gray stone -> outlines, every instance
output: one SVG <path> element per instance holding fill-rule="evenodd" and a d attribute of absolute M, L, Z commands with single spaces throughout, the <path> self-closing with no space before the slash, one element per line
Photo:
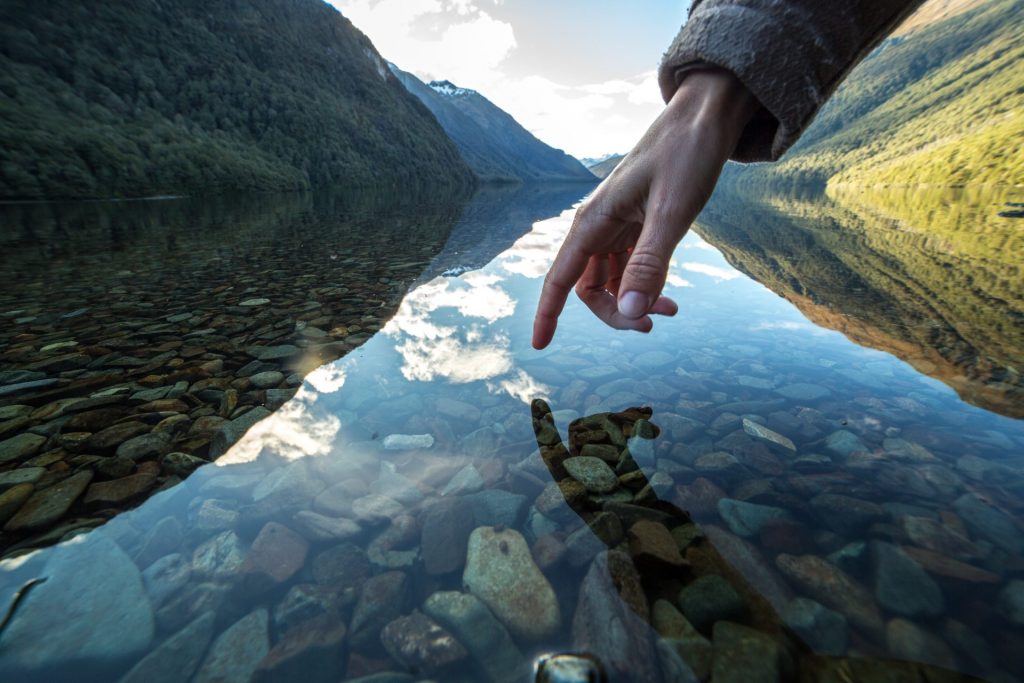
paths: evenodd
<path fill-rule="evenodd" d="M 854 541 L 827 556 L 828 561 L 846 573 L 855 575 L 860 573 L 865 570 L 867 563 L 867 543 L 864 541 Z"/>
<path fill-rule="evenodd" d="M 443 574 L 461 569 L 465 560 L 467 542 L 470 534 L 476 526 L 472 508 L 459 498 L 441 500 L 432 505 L 423 513 L 420 546 L 425 570 L 428 574 L 437 575 Z"/>
<path fill-rule="evenodd" d="M 985 503 L 973 494 L 967 493 L 956 500 L 953 505 L 955 511 L 961 517 L 968 528 L 974 536 L 985 538 L 1013 555 L 1021 555 L 1024 550 L 1024 539 L 1014 523 L 1007 515 L 995 508 Z"/>
<path fill-rule="evenodd" d="M 577 456 L 568 458 L 563 463 L 566 470 L 572 477 L 584 485 L 588 491 L 596 493 L 609 493 L 619 486 L 619 480 L 615 473 L 604 460 L 594 457 Z"/>
<path fill-rule="evenodd" d="M 269 389 L 277 387 L 284 379 L 284 374 L 278 371 L 263 371 L 255 374 L 249 377 L 251 384 L 258 389 Z"/>
<path fill-rule="evenodd" d="M 214 612 L 206 612 L 177 633 L 170 637 L 140 661 L 121 679 L 119 683 L 188 683 L 199 664 L 213 635 L 215 616 Z"/>
<path fill-rule="evenodd" d="M 926 663 L 948 669 L 954 669 L 956 665 L 955 658 L 951 650 L 941 638 L 904 618 L 897 618 L 890 621 L 886 626 L 886 643 L 892 656 L 901 659 Z"/>
<path fill-rule="evenodd" d="M 136 564 L 143 569 L 147 567 L 156 560 L 164 556 L 177 552 L 183 540 L 183 533 L 180 521 L 175 516 L 169 516 L 161 519 L 146 532 L 135 557 Z"/>
<path fill-rule="evenodd" d="M 877 606 L 871 595 L 864 587 L 841 570 L 823 559 L 814 555 L 795 556 L 781 553 L 776 559 L 776 564 L 782 573 L 804 593 L 814 598 L 847 617 L 849 621 L 876 637 L 881 635 L 883 631 L 882 619 Z"/>
<path fill-rule="evenodd" d="M 746 612 L 747 608 L 740 595 L 728 581 L 721 576 L 709 574 L 695 580 L 681 590 L 678 599 L 678 605 L 683 615 L 697 630 L 706 631 L 717 621 L 742 617 Z"/>
<path fill-rule="evenodd" d="M 499 489 L 488 489 L 474 494 L 468 495 L 463 498 L 471 507 L 476 526 L 498 526 L 515 527 L 519 525 L 527 504 L 526 496 Z"/>
<path fill-rule="evenodd" d="M 156 619 L 161 632 L 173 632 L 179 630 L 198 617 L 207 612 L 218 613 L 227 599 L 230 589 L 228 585 L 209 583 L 190 583 L 180 593 L 167 601 L 156 613 Z"/>
<path fill-rule="evenodd" d="M 194 683 L 248 683 L 262 660 L 270 649 L 268 625 L 268 611 L 261 607 L 236 622 L 217 637 L 194 680 Z"/>
<path fill-rule="evenodd" d="M 0 442 L 0 465 L 10 462 L 15 462 L 24 460 L 36 454 L 46 442 L 47 438 L 40 435 L 29 433 L 23 433 Z"/>
<path fill-rule="evenodd" d="M 845 430 L 838 430 L 829 435 L 826 439 L 825 446 L 831 452 L 842 457 L 846 457 L 855 452 L 864 452 L 868 450 L 865 444 L 856 435 L 849 431 Z"/>
<path fill-rule="evenodd" d="M 514 529 L 497 530 L 493 527 L 479 527 L 470 534 L 463 585 L 481 600 L 516 637 L 526 641 L 537 641 L 555 633 L 561 625 L 561 615 L 554 590 L 536 565 L 524 538 Z"/>
<path fill-rule="evenodd" d="M 22 506 L 32 495 L 34 491 L 34 486 L 29 483 L 21 483 L 5 489 L 0 494 L 0 524 L 4 523 L 19 510 Z"/>
<path fill-rule="evenodd" d="M 435 406 L 436 410 L 441 414 L 453 418 L 465 420 L 472 423 L 478 423 L 481 417 L 481 412 L 479 408 L 471 404 L 443 397 L 436 399 Z"/>
<path fill-rule="evenodd" d="M 751 420 L 744 418 L 742 422 L 744 431 L 749 435 L 768 441 L 784 448 L 796 452 L 795 444 L 790 439 Z"/>
<path fill-rule="evenodd" d="M 721 621 L 715 624 L 713 636 L 714 652 L 712 679 L 715 683 L 777 683 L 782 680 L 782 658 L 780 646 L 771 636 L 749 627 L 726 621 Z"/>
<path fill-rule="evenodd" d="M 440 495 L 445 496 L 468 494 L 477 492 L 484 488 L 485 484 L 483 479 L 476 468 L 471 464 L 460 470 L 453 476 L 442 490 Z"/>
<path fill-rule="evenodd" d="M 603 551 L 595 559 L 582 582 L 572 625 L 572 645 L 577 651 L 597 653 L 610 671 L 611 680 L 659 680 L 654 644 L 654 634 L 647 622 L 648 607 L 639 576 L 628 555 L 618 551 Z"/>
<path fill-rule="evenodd" d="M 785 623 L 809 646 L 819 654 L 838 656 L 845 654 L 848 641 L 848 629 L 846 617 L 825 607 L 816 601 L 807 598 L 799 597 L 791 601 L 780 615 Z"/>
<path fill-rule="evenodd" d="M 293 519 L 297 529 L 301 531 L 311 540 L 321 541 L 334 540 L 346 540 L 357 537 L 363 530 L 353 519 L 331 517 L 307 510 L 303 510 L 296 513 Z"/>
<path fill-rule="evenodd" d="M 252 346 L 247 349 L 247 353 L 252 356 L 261 361 L 269 361 L 289 358 L 297 354 L 300 350 L 295 345 L 285 344 L 286 345 L 268 346 Z"/>
<path fill-rule="evenodd" d="M 884 509 L 879 505 L 848 496 L 837 494 L 826 493 L 816 496 L 810 500 L 811 507 L 816 516 L 828 527 L 840 535 L 851 537 L 856 536 L 871 524 L 885 519 L 887 515 Z"/>
<path fill-rule="evenodd" d="M 5 524 L 4 529 L 8 531 L 17 531 L 35 529 L 48 526 L 60 519 L 83 493 L 93 478 L 92 472 L 87 470 L 78 473 L 45 489 L 36 492 L 25 502 L 14 516 Z"/>
<path fill-rule="evenodd" d="M 176 553 L 160 558 L 154 562 L 141 573 L 145 587 L 154 608 L 158 607 L 168 598 L 187 584 L 191 574 L 191 563 L 181 554 Z"/>
<path fill-rule="evenodd" d="M 700 680 L 707 680 L 711 672 L 713 651 L 711 641 L 699 633 L 680 611 L 666 600 L 657 600 L 652 609 L 652 624 L 665 643 L 670 645 L 696 676 Z"/>
<path fill-rule="evenodd" d="M 754 504 L 728 498 L 722 498 L 717 502 L 718 513 L 732 532 L 742 537 L 749 538 L 757 535 L 763 527 L 772 522 L 792 520 L 792 516 L 784 509 L 770 506 Z"/>
<path fill-rule="evenodd" d="M 351 543 L 344 543 L 323 551 L 315 556 L 312 563 L 312 572 L 314 579 L 318 584 L 330 587 L 336 591 L 340 601 L 347 604 L 355 601 L 357 594 L 371 574 L 371 566 L 366 552 L 360 547 Z"/>
<path fill-rule="evenodd" d="M 175 475 L 181 477 L 186 477 L 199 467 L 207 463 L 206 461 L 196 456 L 181 452 L 172 452 L 165 455 L 161 460 L 162 469 L 169 474 Z"/>
<path fill-rule="evenodd" d="M 369 494 L 352 501 L 352 513 L 358 522 L 371 525 L 385 523 L 395 518 L 404 511 L 403 506 L 398 502 L 388 497 L 377 494 Z"/>
<path fill-rule="evenodd" d="M 273 610 L 273 621 L 278 633 L 282 634 L 302 623 L 327 615 L 337 616 L 337 610 L 341 605 L 340 597 L 335 588 L 305 583 L 293 585 Z"/>
<path fill-rule="evenodd" d="M 409 589 L 407 577 L 402 571 L 390 571 L 371 578 L 363 583 L 359 598 L 354 609 L 351 624 L 353 643 L 358 647 L 378 645 L 380 632 L 383 627 L 401 615 L 405 610 L 405 604 L 408 599 Z"/>
<path fill-rule="evenodd" d="M 434 442 L 434 437 L 429 434 L 392 434 L 384 437 L 382 444 L 386 450 L 406 450 L 427 449 L 433 446 Z"/>
<path fill-rule="evenodd" d="M 1024 625 L 1024 580 L 1016 579 L 1008 582 L 999 595 L 998 604 L 1001 613 L 1011 622 L 1018 625 Z"/>
<path fill-rule="evenodd" d="M 254 425 L 272 413 L 268 410 L 260 406 L 256 406 L 245 413 L 222 426 L 214 435 L 209 448 L 210 458 L 214 459 L 220 457 Z"/>
<path fill-rule="evenodd" d="M 118 446 L 116 450 L 116 456 L 128 459 L 137 462 L 144 460 L 158 459 L 169 452 L 172 446 L 170 438 L 162 433 L 150 433 L 140 435 L 129 439 Z"/>
<path fill-rule="evenodd" d="M 397 661 L 412 671 L 434 672 L 457 663 L 466 658 L 468 654 L 462 644 L 440 625 L 418 610 L 409 615 L 400 617 L 392 621 L 383 628 L 380 637 L 386 651 Z"/>
<path fill-rule="evenodd" d="M 41 573 L 47 580 L 33 589 L 21 604 L 14 618 L 0 636 L 0 672 L 7 668 L 32 670 L 73 664 L 111 665 L 127 661 L 145 651 L 154 636 L 153 614 L 138 569 L 117 544 L 96 532 L 54 550 Z"/>
<path fill-rule="evenodd" d="M 246 548 L 236 534 L 232 531 L 226 531 L 209 539 L 194 550 L 192 560 L 192 568 L 195 573 L 201 576 L 213 578 L 227 578 L 235 575 L 241 566 L 246 554 Z"/>
<path fill-rule="evenodd" d="M 526 664 L 521 653 L 507 630 L 485 605 L 472 594 L 451 591 L 434 593 L 424 602 L 423 611 L 456 636 L 494 683 L 510 683 L 521 680 Z"/>

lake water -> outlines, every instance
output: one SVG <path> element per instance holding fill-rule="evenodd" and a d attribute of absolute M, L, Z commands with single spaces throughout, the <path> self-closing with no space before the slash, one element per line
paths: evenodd
<path fill-rule="evenodd" d="M 411 192 L 405 198 L 326 195 L 3 208 L 0 422 L 0 610 L 14 609 L 0 636 L 3 680 L 246 681 L 464 681 L 567 680 L 571 666 L 601 668 L 610 680 L 818 681 L 1024 680 L 1024 408 L 1020 374 L 1024 343 L 1024 221 L 997 216 L 1020 193 L 947 191 L 756 197 L 720 191 L 675 254 L 667 289 L 681 310 L 647 336 L 605 330 L 577 300 L 568 304 L 553 345 L 539 353 L 528 345 L 540 282 L 586 188 L 524 188 L 453 197 Z"/>

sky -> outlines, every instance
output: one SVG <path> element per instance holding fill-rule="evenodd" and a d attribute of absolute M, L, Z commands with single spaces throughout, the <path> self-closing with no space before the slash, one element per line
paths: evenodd
<path fill-rule="evenodd" d="M 617 0 L 327 0 L 369 37 L 383 57 L 424 80 L 450 80 L 458 86 L 476 90 L 510 114 L 544 142 L 580 158 L 627 152 L 638 140 L 663 107 L 656 80 L 657 63 L 684 21 L 688 0 L 646 0 L 642 3 Z"/>

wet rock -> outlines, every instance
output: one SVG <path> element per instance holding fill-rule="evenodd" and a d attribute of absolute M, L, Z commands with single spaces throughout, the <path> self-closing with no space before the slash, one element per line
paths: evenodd
<path fill-rule="evenodd" d="M 847 430 L 839 430 L 832 433 L 826 438 L 825 445 L 826 449 L 835 454 L 841 457 L 847 457 L 855 452 L 863 452 L 868 450 L 865 444 L 853 433 Z"/>
<path fill-rule="evenodd" d="M 257 592 L 285 582 L 301 569 L 304 564 L 309 547 L 307 541 L 289 528 L 276 522 L 268 522 L 261 530 L 253 542 L 240 568 L 242 582 L 248 591 Z"/>
<path fill-rule="evenodd" d="M 186 585 L 191 575 L 191 564 L 188 559 L 177 553 L 162 557 L 154 562 L 142 572 L 143 582 L 147 593 L 154 607 L 158 607 L 167 599 Z"/>
<path fill-rule="evenodd" d="M 0 493 L 0 524 L 4 523 L 18 511 L 22 506 L 32 495 L 34 491 L 34 486 L 30 483 L 20 483 L 9 488 Z"/>
<path fill-rule="evenodd" d="M 260 662 L 252 678 L 253 683 L 269 683 L 273 681 L 306 681 L 310 683 L 330 683 L 342 677 L 345 638 L 347 631 L 343 621 L 332 615 L 324 615 L 304 623 L 286 632 Z"/>
<path fill-rule="evenodd" d="M 660 523 L 648 520 L 639 520 L 628 529 L 629 548 L 633 561 L 640 571 L 646 573 L 676 573 L 686 564 L 681 555 L 675 541 L 667 528 Z"/>
<path fill-rule="evenodd" d="M 344 543 L 323 551 L 316 555 L 312 562 L 312 573 L 315 581 L 321 585 L 334 587 L 349 602 L 353 600 L 356 594 L 371 573 L 371 566 L 365 551 L 360 547 L 351 543 Z"/>
<path fill-rule="evenodd" d="M 112 425 L 92 435 L 83 446 L 87 451 L 103 453 L 113 450 L 121 444 L 133 438 L 147 434 L 151 428 L 143 422 L 130 421 Z"/>
<path fill-rule="evenodd" d="M 1008 582 L 999 595 L 998 604 L 1001 613 L 1011 622 L 1018 625 L 1024 625 L 1024 580 L 1016 579 Z"/>
<path fill-rule="evenodd" d="M 796 451 L 796 446 L 790 439 L 770 429 L 747 418 L 743 418 L 742 424 L 745 432 L 751 436 L 762 439 L 794 452 Z"/>
<path fill-rule="evenodd" d="M 34 493 L 21 507 L 17 513 L 5 524 L 4 529 L 8 531 L 20 531 L 47 527 L 60 519 L 83 493 L 93 478 L 92 471 L 82 471 L 50 487 Z"/>
<path fill-rule="evenodd" d="M 215 618 L 214 612 L 206 612 L 169 638 L 135 665 L 122 679 L 118 683 L 187 683 L 195 672 L 212 638 Z"/>
<path fill-rule="evenodd" d="M 782 653 L 779 645 L 771 636 L 746 626 L 726 621 L 720 621 L 715 624 L 713 636 L 714 654 L 712 680 L 716 683 L 775 683 L 782 680 Z"/>
<path fill-rule="evenodd" d="M 870 593 L 860 584 L 839 569 L 823 559 L 814 555 L 795 556 L 783 554 L 776 557 L 776 563 L 782 573 L 802 591 L 827 606 L 843 614 L 855 625 L 874 635 L 882 634 L 883 626 L 879 611 Z"/>
<path fill-rule="evenodd" d="M 146 650 L 154 635 L 153 614 L 137 568 L 116 543 L 96 533 L 52 555 L 41 573 L 48 579 L 34 588 L 20 605 L 14 618 L 0 635 L 0 650 L 3 654 L 0 672 L 9 667 L 16 669 L 40 669 L 72 664 L 111 665 L 124 662 Z"/>
<path fill-rule="evenodd" d="M 175 631 L 182 628 L 196 618 L 206 612 L 218 612 L 227 599 L 230 590 L 228 586 L 209 583 L 194 583 L 188 585 L 179 593 L 167 601 L 156 613 L 156 620 L 162 632 Z"/>
<path fill-rule="evenodd" d="M 433 593 L 423 605 L 423 611 L 455 636 L 487 674 L 490 680 L 501 683 L 509 683 L 520 680 L 524 666 L 523 657 L 507 630 L 481 601 L 471 594 L 454 591 Z"/>
<path fill-rule="evenodd" d="M 406 514 L 402 514 L 397 516 L 387 528 L 376 536 L 367 547 L 367 557 L 375 567 L 387 569 L 397 569 L 409 567 L 416 563 L 420 553 L 417 543 L 421 536 L 420 525 L 416 517 Z"/>
<path fill-rule="evenodd" d="M 468 494 L 477 492 L 484 488 L 485 484 L 476 467 L 471 464 L 465 467 L 455 474 L 445 487 L 441 490 L 441 496 L 447 496 Z"/>
<path fill-rule="evenodd" d="M 866 569 L 868 556 L 867 549 L 867 543 L 863 541 L 854 541 L 844 546 L 838 550 L 828 555 L 827 560 L 848 574 L 858 574 Z"/>
<path fill-rule="evenodd" d="M 408 450 L 427 449 L 432 447 L 434 443 L 434 437 L 429 434 L 392 434 L 384 437 L 382 444 L 386 450 Z"/>
<path fill-rule="evenodd" d="M 388 497 L 377 494 L 369 494 L 352 501 L 352 513 L 358 522 L 369 525 L 385 523 L 395 518 L 404 511 L 402 504 Z"/>
<path fill-rule="evenodd" d="M 930 664 L 948 669 L 955 669 L 955 657 L 944 641 L 934 634 L 923 629 L 907 619 L 897 618 L 888 622 L 886 626 L 886 643 L 892 655 L 898 658 Z"/>
<path fill-rule="evenodd" d="M 981 553 L 976 545 L 960 534 L 950 529 L 944 525 L 930 518 L 917 516 L 906 516 L 901 519 L 904 533 L 915 544 L 938 553 L 955 557 L 976 557 Z"/>
<path fill-rule="evenodd" d="M 596 535 L 590 526 L 582 526 L 571 533 L 565 540 L 565 556 L 569 564 L 574 567 L 583 567 L 589 564 L 596 555 L 608 547 L 606 543 Z"/>
<path fill-rule="evenodd" d="M 161 519 L 147 531 L 144 536 L 135 557 L 136 564 L 143 569 L 147 567 L 158 558 L 177 552 L 183 540 L 183 533 L 181 524 L 175 516 L 169 516 Z"/>
<path fill-rule="evenodd" d="M 193 683 L 226 683 L 231 682 L 246 683 L 251 679 L 261 661 L 269 651 L 268 614 L 266 609 L 260 608 L 237 621 L 217 637 L 195 678 Z"/>
<path fill-rule="evenodd" d="M 409 594 L 408 580 L 405 574 L 399 571 L 391 571 L 373 577 L 365 581 L 354 609 L 351 624 L 353 643 L 357 648 L 362 649 L 378 645 L 380 632 L 383 627 L 398 617 L 403 613 Z"/>
<path fill-rule="evenodd" d="M 136 463 L 130 459 L 121 457 L 112 456 L 103 458 L 95 466 L 97 474 L 110 479 L 118 479 L 129 475 L 136 470 Z"/>
<path fill-rule="evenodd" d="M 252 375 L 248 378 L 254 388 L 259 389 L 269 389 L 277 387 L 284 379 L 283 373 L 276 371 L 264 371 Z"/>
<path fill-rule="evenodd" d="M 1024 550 L 1024 538 L 1011 519 L 1004 513 L 980 500 L 977 496 L 968 493 L 957 499 L 953 505 L 955 511 L 963 520 L 973 535 L 985 538 L 1013 555 L 1021 555 Z"/>
<path fill-rule="evenodd" d="M 99 506 L 122 505 L 133 499 L 138 497 L 147 492 L 156 484 L 157 478 L 155 474 L 143 473 L 104 482 L 98 482 L 90 485 L 83 500 L 86 505 Z"/>
<path fill-rule="evenodd" d="M 465 648 L 445 629 L 427 616 L 417 610 L 410 615 L 401 617 L 389 623 L 381 632 L 381 642 L 392 658 L 413 671 L 434 672 L 462 661 L 468 654 Z"/>
<path fill-rule="evenodd" d="M 815 515 L 827 526 L 838 534 L 849 537 L 854 537 L 873 523 L 887 518 L 885 510 L 879 505 L 848 496 L 837 494 L 826 493 L 816 496 L 810 500 L 811 507 Z"/>
<path fill-rule="evenodd" d="M 790 628 L 809 646 L 817 653 L 836 656 L 845 654 L 848 641 L 848 629 L 846 617 L 832 610 L 811 599 L 799 597 L 792 601 L 780 615 L 784 623 Z"/>
<path fill-rule="evenodd" d="M 628 556 L 618 551 L 604 551 L 597 556 L 582 582 L 572 625 L 573 647 L 582 652 L 600 653 L 601 662 L 612 672 L 613 680 L 657 680 L 658 675 L 653 633 L 647 621 L 648 608 L 638 574 Z"/>
<path fill-rule="evenodd" d="M 717 507 L 720 515 L 732 532 L 742 537 L 749 538 L 757 535 L 761 529 L 770 523 L 778 521 L 789 521 L 793 519 L 786 510 L 775 507 L 755 504 L 727 498 L 723 498 L 718 501 Z"/>
<path fill-rule="evenodd" d="M 144 460 L 158 459 L 170 451 L 172 445 L 170 440 L 165 434 L 151 433 L 131 438 L 117 447 L 116 455 L 137 462 Z"/>
<path fill-rule="evenodd" d="M 471 507 L 476 526 L 497 526 L 516 527 L 520 523 L 527 504 L 526 496 L 499 489 L 489 489 L 473 494 L 464 496 L 463 500 Z"/>
<path fill-rule="evenodd" d="M 568 458 L 562 463 L 570 475 L 585 486 L 587 490 L 596 493 L 608 493 L 614 490 L 619 484 L 618 478 L 606 462 L 598 458 L 578 456 Z"/>
<path fill-rule="evenodd" d="M 209 446 L 210 458 L 215 459 L 221 456 L 233 445 L 254 425 L 272 413 L 268 410 L 260 406 L 256 406 L 240 416 L 223 425 L 214 435 Z"/>
<path fill-rule="evenodd" d="M 466 556 L 466 548 L 469 536 L 476 526 L 472 508 L 460 499 L 443 499 L 430 506 L 423 515 L 420 545 L 425 569 L 428 574 L 435 575 L 443 574 L 461 569 Z"/>
<path fill-rule="evenodd" d="M 928 572 L 934 575 L 971 584 L 995 584 L 1001 581 L 1000 575 L 994 573 L 935 552 L 913 546 L 902 546 L 903 552 Z"/>
<path fill-rule="evenodd" d="M 20 468 L 4 472 L 0 472 L 0 494 L 12 487 L 22 484 L 35 484 L 46 472 L 45 467 L 20 467 Z"/>
<path fill-rule="evenodd" d="M 339 609 L 342 605 L 343 598 L 335 588 L 305 583 L 300 583 L 292 586 L 273 610 L 273 622 L 278 634 L 282 634 L 307 621 L 328 615 L 339 619 Z"/>
<path fill-rule="evenodd" d="M 161 460 L 162 469 L 168 474 L 178 476 L 183 478 L 188 476 L 194 470 L 206 463 L 203 459 L 193 455 L 181 452 L 172 452 L 165 455 Z"/>
<path fill-rule="evenodd" d="M 560 627 L 561 617 L 556 596 L 551 586 L 535 564 L 525 540 L 517 531 L 510 529 L 498 530 L 493 527 L 477 527 L 470 536 L 463 582 L 467 589 L 487 605 L 515 636 L 525 641 L 539 640 L 554 633 Z"/>
<path fill-rule="evenodd" d="M 990 670 L 995 667 L 991 644 L 983 636 L 962 622 L 946 618 L 942 624 L 942 633 L 944 638 L 960 656 L 977 665 L 983 670 Z"/>
<path fill-rule="evenodd" d="M 214 578 L 226 578 L 235 575 L 245 559 L 245 548 L 240 538 L 232 531 L 226 531 L 209 539 L 194 550 L 192 558 L 192 564 L 193 572 L 200 576 Z"/>
<path fill-rule="evenodd" d="M 702 477 L 694 480 L 691 484 L 676 486 L 673 501 L 681 509 L 697 517 L 705 517 L 717 513 L 717 504 L 719 500 L 726 497 L 726 493 L 719 487 L 708 479 Z"/>
<path fill-rule="evenodd" d="M 307 538 L 314 541 L 345 540 L 357 537 L 362 532 L 362 528 L 353 520 L 345 518 L 330 517 L 311 511 L 303 510 L 296 513 L 294 517 L 295 528 L 305 534 Z"/>
<path fill-rule="evenodd" d="M 716 451 L 699 456 L 694 462 L 695 469 L 702 474 L 719 480 L 729 482 L 743 475 L 744 469 L 742 463 L 732 454 L 722 451 Z"/>
<path fill-rule="evenodd" d="M 441 414 L 453 418 L 467 421 L 473 423 L 478 423 L 481 417 L 481 412 L 479 408 L 471 404 L 442 397 L 436 400 L 435 405 L 435 409 Z"/>
<path fill-rule="evenodd" d="M 28 433 L 23 433 L 0 442 L 0 465 L 10 462 L 19 462 L 35 455 L 46 442 L 48 438 L 36 434 Z"/>
<path fill-rule="evenodd" d="M 732 584 L 721 576 L 711 574 L 700 577 L 681 590 L 677 600 L 680 611 L 695 628 L 702 631 L 708 631 L 714 623 L 720 620 L 741 618 L 747 612 L 747 606 Z"/>
<path fill-rule="evenodd" d="M 711 672 L 713 654 L 711 641 L 700 634 L 681 612 L 666 600 L 657 600 L 652 607 L 652 625 L 661 637 L 667 641 L 690 668 L 698 680 L 707 680 Z"/>
<path fill-rule="evenodd" d="M 298 354 L 299 350 L 296 346 L 288 344 L 273 346 L 252 346 L 247 349 L 247 353 L 257 359 L 264 362 L 269 361 L 286 359 Z"/>

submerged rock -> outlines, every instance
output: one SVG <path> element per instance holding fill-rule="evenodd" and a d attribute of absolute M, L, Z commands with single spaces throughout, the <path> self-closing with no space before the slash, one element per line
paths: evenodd
<path fill-rule="evenodd" d="M 845 615 L 850 621 L 870 634 L 877 636 L 882 633 L 883 626 L 880 613 L 870 593 L 861 585 L 841 570 L 825 560 L 814 555 L 795 556 L 783 554 L 776 557 L 776 563 L 781 572 L 800 589 L 817 600 Z"/>
<path fill-rule="evenodd" d="M 42 573 L 48 580 L 33 588 L 18 608 L 14 618 L 0 636 L 0 671 L 60 669 L 63 665 L 109 667 L 126 661 L 148 648 L 154 634 L 154 618 L 139 570 L 118 545 L 104 536 L 96 534 L 63 546 L 53 554 Z"/>
<path fill-rule="evenodd" d="M 215 616 L 214 612 L 206 612 L 177 633 L 171 636 L 139 662 L 121 679 L 118 683 L 187 683 L 197 668 L 213 634 Z"/>
<path fill-rule="evenodd" d="M 221 633 L 212 646 L 195 678 L 193 683 L 248 683 L 259 664 L 269 650 L 268 614 L 266 609 L 260 608 L 248 614 Z"/>
<path fill-rule="evenodd" d="M 848 629 L 846 617 L 810 599 L 801 597 L 793 600 L 780 615 L 785 623 L 806 643 L 817 653 L 836 656 L 842 655 L 846 652 L 848 640 Z"/>
<path fill-rule="evenodd" d="M 870 548 L 873 561 L 875 596 L 884 608 L 896 614 L 909 617 L 922 616 L 938 616 L 944 609 L 944 599 L 942 591 L 933 579 L 912 559 L 896 546 L 879 541 L 872 541 Z"/>
<path fill-rule="evenodd" d="M 534 562 L 527 543 L 520 533 L 511 529 L 498 530 L 494 527 L 478 527 L 470 535 L 463 581 L 466 588 L 488 606 L 505 626 L 515 635 L 525 641 L 536 641 L 555 633 L 561 625 L 561 615 L 554 590 Z"/>
<path fill-rule="evenodd" d="M 391 657 L 413 671 L 434 672 L 463 660 L 468 654 L 462 644 L 440 625 L 419 611 L 415 611 L 411 614 L 394 620 L 381 631 L 381 642 Z"/>
<path fill-rule="evenodd" d="M 726 621 L 721 621 L 715 624 L 713 636 L 714 654 L 712 680 L 716 683 L 775 683 L 782 680 L 782 656 L 779 644 L 769 635 L 749 627 Z"/>
<path fill-rule="evenodd" d="M 423 611 L 456 636 L 469 653 L 485 671 L 492 681 L 503 683 L 521 680 L 524 666 L 523 657 L 508 631 L 486 606 L 472 594 L 453 591 L 433 593 L 423 605 Z"/>

